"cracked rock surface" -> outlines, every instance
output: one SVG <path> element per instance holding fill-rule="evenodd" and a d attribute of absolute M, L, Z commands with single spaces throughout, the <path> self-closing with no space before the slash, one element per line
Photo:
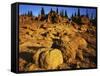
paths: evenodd
<path fill-rule="evenodd" d="M 28 71 L 41 70 L 45 70 L 64 69 L 71 69 L 76 68 L 74 69 L 81 68 L 92 68 L 96 67 L 96 28 L 95 26 L 91 26 L 87 23 L 89 23 L 89 19 L 86 18 L 88 17 L 82 17 L 82 25 L 78 25 L 78 24 L 74 22 L 70 23 L 70 21 L 66 18 L 61 17 L 61 16 L 54 12 L 50 12 L 52 13 L 49 13 L 47 18 L 46 19 L 45 15 L 40 15 L 39 17 L 35 17 L 23 16 L 19 16 L 20 20 L 19 27 L 19 71 Z"/>

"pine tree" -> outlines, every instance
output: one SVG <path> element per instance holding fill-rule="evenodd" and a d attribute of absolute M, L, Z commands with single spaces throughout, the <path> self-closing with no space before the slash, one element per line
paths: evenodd
<path fill-rule="evenodd" d="M 92 12 L 92 17 L 91 21 L 95 27 L 96 25 L 97 27 L 97 18 Z"/>
<path fill-rule="evenodd" d="M 92 21 L 93 17 L 93 13 L 91 13 L 91 16 L 90 18 Z"/>
<path fill-rule="evenodd" d="M 30 16 L 30 12 L 29 10 L 27 15 Z"/>
<path fill-rule="evenodd" d="M 33 16 L 32 11 L 28 11 L 27 15 L 29 16 Z"/>
<path fill-rule="evenodd" d="M 64 16 L 64 10 L 62 10 L 62 16 Z"/>
<path fill-rule="evenodd" d="M 73 15 L 72 13 L 71 19 L 73 19 Z"/>
<path fill-rule="evenodd" d="M 88 12 L 88 8 L 86 11 L 86 16 L 89 17 Z"/>
<path fill-rule="evenodd" d="M 77 16 L 76 11 L 74 16 Z"/>
<path fill-rule="evenodd" d="M 64 14 L 64 10 L 61 10 L 60 13 L 60 14 L 63 18 Z"/>
<path fill-rule="evenodd" d="M 45 15 L 44 8 L 42 7 L 41 11 L 41 15 Z"/>
<path fill-rule="evenodd" d="M 62 16 L 62 11 L 60 11 L 60 15 Z"/>
<path fill-rule="evenodd" d="M 30 16 L 33 16 L 32 11 L 30 11 Z"/>
<path fill-rule="evenodd" d="M 94 24 L 96 27 L 97 23 L 97 16 L 95 16 L 94 19 L 95 24 Z"/>
<path fill-rule="evenodd" d="M 57 7 L 56 12 L 58 15 L 58 9 Z"/>
<path fill-rule="evenodd" d="M 53 13 L 51 12 L 53 11 L 51 7 L 50 13 Z"/>
<path fill-rule="evenodd" d="M 67 11 L 65 9 L 65 17 L 68 18 Z"/>
<path fill-rule="evenodd" d="M 80 17 L 80 9 L 78 7 L 78 17 Z"/>

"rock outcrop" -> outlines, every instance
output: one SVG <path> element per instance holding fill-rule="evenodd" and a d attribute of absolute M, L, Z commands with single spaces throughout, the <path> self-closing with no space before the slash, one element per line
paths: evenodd
<path fill-rule="evenodd" d="M 70 21 L 68 18 L 64 17 L 63 17 L 54 11 L 52 11 L 45 15 L 40 15 L 36 17 L 22 16 L 18 17 L 20 18 L 19 21 L 19 70 L 22 71 L 26 71 L 43 70 L 62 69 L 82 68 L 87 68 L 96 67 L 96 28 L 95 26 L 90 26 L 90 19 L 85 16 L 81 16 L 81 25 L 80 25 L 73 21 Z"/>

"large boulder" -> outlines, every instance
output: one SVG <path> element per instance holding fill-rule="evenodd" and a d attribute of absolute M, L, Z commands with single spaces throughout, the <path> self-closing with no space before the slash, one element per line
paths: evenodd
<path fill-rule="evenodd" d="M 47 52 L 45 63 L 45 67 L 48 69 L 56 69 L 59 65 L 63 63 L 63 57 L 61 51 L 57 49 L 55 49 L 51 50 L 48 54 Z"/>
<path fill-rule="evenodd" d="M 54 49 L 50 51 L 50 49 L 46 50 L 48 49 L 43 49 L 38 51 L 37 51 L 35 55 L 33 56 L 33 60 L 35 60 L 35 64 L 40 65 L 41 68 L 50 69 L 56 69 L 59 65 L 63 63 L 63 57 L 61 51 L 57 49 Z"/>
<path fill-rule="evenodd" d="M 50 23 L 68 23 L 69 21 L 69 20 L 56 13 L 57 12 L 53 11 L 49 13 L 47 18 L 47 22 Z"/>
<path fill-rule="evenodd" d="M 81 23 L 84 24 L 88 25 L 90 22 L 89 18 L 86 16 L 82 15 L 81 18 Z"/>
<path fill-rule="evenodd" d="M 87 47 L 87 43 L 85 39 L 80 37 L 73 37 L 75 38 L 71 39 L 72 40 L 67 43 L 62 44 L 63 47 L 64 45 L 65 49 L 63 49 L 63 53 L 65 61 L 70 63 L 71 62 L 76 59 L 76 55 L 77 56 L 82 60 L 83 60 L 82 50 L 86 48 Z"/>

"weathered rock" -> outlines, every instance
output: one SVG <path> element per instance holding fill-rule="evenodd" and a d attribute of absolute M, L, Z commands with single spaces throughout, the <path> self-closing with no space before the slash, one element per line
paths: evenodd
<path fill-rule="evenodd" d="M 81 23 L 84 24 L 88 25 L 90 22 L 89 18 L 85 16 L 81 16 Z"/>
<path fill-rule="evenodd" d="M 24 52 L 30 49 L 27 47 L 43 47 L 35 41 L 33 40 L 34 41 L 31 40 L 29 41 L 27 41 L 20 45 L 19 44 L 20 49 L 19 47 L 20 52 Z"/>
<path fill-rule="evenodd" d="M 81 31 L 79 32 L 86 32 L 87 31 L 89 26 L 85 25 L 81 25 L 80 29 Z"/>
<path fill-rule="evenodd" d="M 30 63 L 26 66 L 25 71 L 29 71 L 40 70 L 40 68 L 35 64 Z"/>
<path fill-rule="evenodd" d="M 53 11 L 49 13 L 48 16 L 47 22 L 50 23 L 57 23 L 58 19 L 57 21 L 57 15 L 55 11 Z"/>
<path fill-rule="evenodd" d="M 87 63 L 86 67 L 91 67 L 91 65 L 89 65 L 92 61 L 93 63 L 95 62 L 96 52 L 96 31 L 96 27 L 94 26 L 90 27 L 90 25 L 88 28 L 89 23 L 89 19 L 88 18 L 84 16 L 80 17 L 76 16 L 82 20 L 78 22 L 81 24 L 83 26 L 79 26 L 76 22 L 69 22 L 69 20 L 68 19 L 61 16 L 57 13 L 54 10 L 46 15 L 39 15 L 38 17 L 34 17 L 34 20 L 31 19 L 31 17 L 27 16 L 20 17 L 19 30 L 19 53 L 21 54 L 25 52 L 29 53 L 31 54 L 27 54 L 23 55 L 26 57 L 24 60 L 23 56 L 20 55 L 20 58 L 22 58 L 23 60 L 20 59 L 20 67 L 18 68 L 22 71 L 31 71 L 38 70 L 43 69 L 41 70 L 47 69 L 45 70 L 52 69 L 64 69 L 79 68 L 84 67 L 86 62 L 85 61 L 83 65 L 82 63 L 86 57 L 90 63 L 89 63 Z M 32 58 L 32 61 L 30 62 L 28 61 L 28 57 L 30 61 Z M 87 49 L 87 43 L 89 47 Z M 78 65 L 78 61 L 80 62 Z M 24 66 L 24 65 L 25 63 L 26 65 Z M 86 32 L 86 36 L 85 34 Z M 27 67 L 25 67 L 26 66 L 27 65 Z"/>
<path fill-rule="evenodd" d="M 78 55 L 82 61 L 83 57 L 82 52 L 82 50 L 80 51 L 79 49 L 83 49 L 87 47 L 87 43 L 83 38 L 79 37 L 74 37 L 76 38 L 72 38 L 74 39 L 68 43 L 63 44 L 64 48 L 65 46 L 65 50 L 63 50 L 63 52 L 65 56 L 64 55 L 65 58 L 64 59 L 69 62 L 71 62 L 75 59 L 76 59 L 77 54 L 80 54 Z"/>
<path fill-rule="evenodd" d="M 46 17 L 45 15 L 39 15 L 38 17 L 38 21 L 44 21 Z"/>
<path fill-rule="evenodd" d="M 19 71 L 24 71 L 25 65 L 26 63 L 27 65 L 27 61 L 23 60 L 25 59 L 19 58 Z"/>
<path fill-rule="evenodd" d="M 39 60 L 40 55 L 41 53 L 47 51 L 43 49 L 44 50 L 40 49 L 42 50 L 38 50 L 33 57 L 33 61 L 34 60 L 36 65 L 40 65 Z"/>
<path fill-rule="evenodd" d="M 59 15 L 54 11 L 50 12 L 48 15 L 47 22 L 50 23 L 68 23 L 69 21 L 69 20 L 63 17 L 62 17 Z"/>
<path fill-rule="evenodd" d="M 40 67 L 47 69 L 56 69 L 59 65 L 63 63 L 63 57 L 61 51 L 57 49 L 54 49 L 50 51 L 49 49 L 47 50 L 46 49 L 42 50 L 37 51 L 37 53 L 33 56 L 33 60 L 35 60 L 35 64 L 40 65 Z"/>
<path fill-rule="evenodd" d="M 56 69 L 59 65 L 63 63 L 63 57 L 61 51 L 57 49 L 54 49 L 52 50 L 48 53 L 47 53 L 45 62 L 44 66 L 45 64 L 45 68 L 50 69 Z"/>

